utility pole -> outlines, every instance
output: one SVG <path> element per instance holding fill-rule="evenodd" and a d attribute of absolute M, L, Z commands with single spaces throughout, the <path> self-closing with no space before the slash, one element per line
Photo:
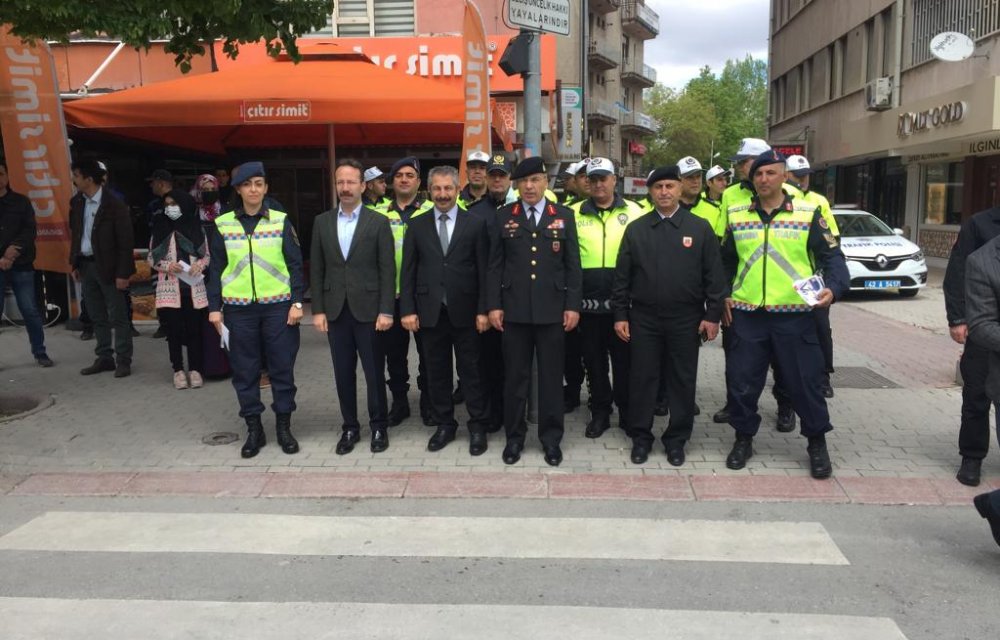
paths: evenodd
<path fill-rule="evenodd" d="M 519 32 L 529 41 L 528 52 L 528 71 L 522 75 L 524 83 L 524 140 L 525 156 L 541 156 L 541 57 L 540 32 L 522 28 Z"/>

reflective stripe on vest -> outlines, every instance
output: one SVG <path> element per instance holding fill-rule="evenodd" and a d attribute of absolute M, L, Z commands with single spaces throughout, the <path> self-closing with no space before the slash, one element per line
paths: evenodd
<path fill-rule="evenodd" d="M 227 266 L 221 275 L 222 295 L 223 303 L 232 305 L 269 304 L 291 300 L 290 277 L 283 253 L 283 232 L 286 213 L 270 209 L 266 218 L 262 216 L 252 234 L 247 235 L 235 212 L 229 212 L 216 218 L 215 223 L 225 243 L 227 258 Z"/>
<path fill-rule="evenodd" d="M 806 311 L 810 309 L 795 290 L 793 283 L 811 275 L 813 268 L 807 245 L 815 208 L 801 199 L 795 198 L 789 209 L 777 214 L 766 224 L 755 210 L 730 210 L 729 223 L 739 261 L 738 273 L 733 283 L 732 294 L 736 308 L 746 310 L 764 309 L 773 312 Z"/>

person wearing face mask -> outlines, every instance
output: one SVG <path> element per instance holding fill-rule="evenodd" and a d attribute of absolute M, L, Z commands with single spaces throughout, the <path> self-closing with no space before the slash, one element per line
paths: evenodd
<path fill-rule="evenodd" d="M 169 355 L 173 369 L 173 384 L 177 390 L 203 387 L 203 325 L 207 319 L 208 300 L 203 276 L 199 281 L 192 283 L 179 279 L 178 275 L 186 270 L 189 276 L 200 277 L 210 263 L 206 239 L 193 197 L 176 188 L 164 195 L 164 212 L 154 220 L 148 258 L 149 264 L 157 272 L 156 295 L 157 314 L 162 320 L 167 336 Z M 187 345 L 188 365 L 189 373 L 184 370 L 183 345 Z"/>
<path fill-rule="evenodd" d="M 197 205 L 197 213 L 202 225 L 214 224 L 214 220 L 220 215 L 222 208 L 220 198 L 219 182 L 215 176 L 210 174 L 202 174 L 196 179 L 194 187 L 190 190 L 190 194 Z"/>

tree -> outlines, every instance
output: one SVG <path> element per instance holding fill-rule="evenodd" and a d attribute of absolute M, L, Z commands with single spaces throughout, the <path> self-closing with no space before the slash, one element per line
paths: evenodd
<path fill-rule="evenodd" d="M 645 160 L 652 167 L 675 163 L 682 157 L 690 155 L 699 159 L 702 163 L 709 162 L 714 140 L 718 138 L 719 124 L 714 105 L 701 95 L 687 91 L 679 92 L 657 84 L 647 96 L 644 107 L 657 123 L 658 133 L 650 142 Z"/>
<path fill-rule="evenodd" d="M 722 150 L 724 157 L 736 152 L 741 138 L 748 137 L 764 138 L 766 134 L 767 94 L 767 64 L 749 55 L 742 60 L 728 60 L 719 76 L 715 76 L 708 67 L 703 68 L 699 76 L 689 81 L 684 93 L 694 93 L 711 102 L 715 107 L 719 125 L 719 130 L 715 145 L 716 150 Z"/>
<path fill-rule="evenodd" d="M 276 56 L 285 49 L 294 60 L 300 59 L 295 37 L 325 26 L 333 8 L 332 0 L 130 0 L 1 0 L 0 5 L 0 24 L 10 24 L 14 34 L 29 41 L 40 39 L 67 42 L 71 35 L 84 37 L 107 36 L 117 38 L 134 47 L 148 49 L 152 40 L 167 39 L 166 51 L 175 55 L 175 63 L 185 72 L 189 70 L 192 57 L 206 53 L 206 44 L 222 38 L 224 51 L 229 58 L 236 58 L 240 45 L 265 40 L 269 55 Z"/>

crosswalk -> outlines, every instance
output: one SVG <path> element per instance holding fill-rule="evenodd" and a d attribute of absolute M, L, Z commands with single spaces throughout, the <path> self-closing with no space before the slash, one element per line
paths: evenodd
<path fill-rule="evenodd" d="M 342 517 L 281 514 L 52 511 L 40 514 L 0 537 L 0 553 L 111 554 L 140 558 L 145 554 L 210 558 L 223 554 L 248 554 L 253 556 L 352 557 L 375 563 L 388 558 L 417 558 L 430 562 L 461 558 L 621 562 L 647 561 L 668 572 L 673 563 L 739 563 L 743 566 L 785 566 L 825 572 L 850 571 L 850 563 L 821 523 L 811 522 L 629 518 L 362 516 Z M 747 640 L 907 640 L 895 622 L 887 617 L 756 611 L 734 611 L 586 606 L 558 606 L 526 603 L 499 604 L 376 602 L 263 602 L 136 598 L 37 597 L 37 593 L 9 595 L 0 599 L 0 636 L 5 640 L 158 639 L 162 638 L 343 639 L 379 638 L 405 640 L 542 638 L 546 640 L 637 639 L 704 640 L 731 637 Z"/>

